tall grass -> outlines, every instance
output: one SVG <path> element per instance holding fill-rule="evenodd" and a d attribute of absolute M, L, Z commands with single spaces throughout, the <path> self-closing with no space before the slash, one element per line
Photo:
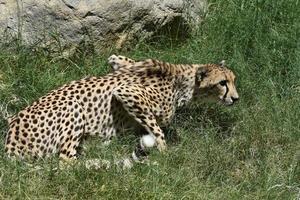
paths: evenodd
<path fill-rule="evenodd" d="M 181 139 L 175 143 L 170 142 L 167 154 L 160 154 L 154 149 L 149 160 L 157 161 L 158 165 L 137 165 L 129 171 L 120 171 L 114 168 L 107 171 L 88 171 L 80 164 L 68 170 L 53 170 L 57 165 L 57 161 L 52 159 L 37 163 L 42 169 L 27 166 L 22 162 L 7 160 L 3 152 L 3 145 L 0 145 L 0 199 L 175 199 L 300 199 L 300 109 L 299 105 L 300 91 L 300 2 L 289 0 L 266 1 L 260 0 L 209 0 L 209 12 L 199 28 L 193 30 L 191 38 L 180 43 L 165 39 L 156 43 L 140 43 L 134 51 L 124 53 L 136 59 L 152 57 L 175 63 L 195 63 L 218 62 L 224 58 L 237 76 L 237 85 L 241 100 L 236 106 L 228 108 L 217 105 L 195 102 L 190 106 L 179 111 L 174 120 L 174 124 Z M 108 54 L 98 55 L 94 54 L 77 59 L 73 58 L 53 57 L 45 51 L 32 51 L 23 47 L 12 50 L 8 46 L 2 48 L 0 54 L 0 134 L 3 142 L 7 129 L 5 118 L 8 113 L 14 113 L 48 91 L 72 80 L 91 75 L 101 75 L 107 73 L 106 59 Z M 87 142 L 86 154 L 80 160 L 97 157 L 112 160 L 129 154 L 132 150 L 135 138 L 129 135 L 128 137 L 115 139 L 109 147 L 101 146 L 99 140 L 93 139 Z"/>

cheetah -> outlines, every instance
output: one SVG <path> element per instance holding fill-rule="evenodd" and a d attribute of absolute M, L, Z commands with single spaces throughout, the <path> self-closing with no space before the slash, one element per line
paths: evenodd
<path fill-rule="evenodd" d="M 86 78 L 68 83 L 50 92 L 22 110 L 9 120 L 9 128 L 5 142 L 5 150 L 8 155 L 22 158 L 33 157 L 43 157 L 58 154 L 60 159 L 67 161 L 77 160 L 78 147 L 84 136 L 95 135 L 107 140 L 127 129 L 142 128 L 146 133 L 140 140 L 131 156 L 132 161 L 140 161 L 147 155 L 145 148 L 156 146 L 159 151 L 164 151 L 166 147 L 165 137 L 162 130 L 169 125 L 175 113 L 176 109 L 187 104 L 195 97 L 201 96 L 205 98 L 212 98 L 227 105 L 233 105 L 239 98 L 235 85 L 235 74 L 226 67 L 224 61 L 220 64 L 172 64 L 152 59 L 141 61 L 135 61 L 126 57 L 113 55 L 108 60 L 114 71 L 104 76 Z"/>

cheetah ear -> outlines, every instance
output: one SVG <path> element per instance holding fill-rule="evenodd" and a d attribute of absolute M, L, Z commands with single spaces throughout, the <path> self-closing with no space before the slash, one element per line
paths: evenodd
<path fill-rule="evenodd" d="M 205 66 L 200 66 L 197 71 L 197 75 L 196 73 L 197 79 L 198 81 L 202 81 L 206 76 L 207 78 L 208 72 L 207 67 Z"/>
<path fill-rule="evenodd" d="M 218 64 L 222 67 L 225 67 L 225 60 L 223 60 Z"/>

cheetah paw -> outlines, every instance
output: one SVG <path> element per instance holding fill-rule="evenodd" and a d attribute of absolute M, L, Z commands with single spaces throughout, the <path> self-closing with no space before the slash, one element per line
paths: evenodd
<path fill-rule="evenodd" d="M 111 166 L 109 161 L 108 160 L 94 159 L 90 159 L 92 160 L 87 160 L 85 163 L 85 167 L 90 170 L 92 169 L 93 170 L 99 170 L 103 169 L 108 170 Z"/>
<path fill-rule="evenodd" d="M 166 151 L 167 147 L 165 140 L 159 139 L 155 142 L 157 142 L 157 147 L 160 152 L 162 152 Z"/>
<path fill-rule="evenodd" d="M 114 163 L 123 170 L 131 169 L 133 166 L 132 160 L 128 158 L 123 158 L 125 159 L 118 160 Z"/>

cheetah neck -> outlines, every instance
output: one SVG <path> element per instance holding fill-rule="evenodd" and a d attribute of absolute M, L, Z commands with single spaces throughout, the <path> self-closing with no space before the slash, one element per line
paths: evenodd
<path fill-rule="evenodd" d="M 177 72 L 175 84 L 175 100 L 177 107 L 181 107 L 185 105 L 190 102 L 193 96 L 194 90 L 195 81 L 195 77 L 196 71 L 194 67 L 190 65 L 180 65 L 181 70 Z"/>

